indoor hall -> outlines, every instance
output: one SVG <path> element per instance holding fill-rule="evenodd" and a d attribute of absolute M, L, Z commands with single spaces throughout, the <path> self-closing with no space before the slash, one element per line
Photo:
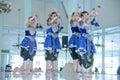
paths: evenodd
<path fill-rule="evenodd" d="M 120 1 L 118 0 L 64 0 L 0 0 L 0 80 L 119 80 L 120 70 L 120 20 L 119 13 L 120 15 L 119 7 Z M 82 17 L 81 15 L 83 11 L 87 11 L 89 13 L 88 15 L 92 14 L 92 17 L 89 18 L 88 22 L 92 21 L 94 17 L 97 17 L 98 24 L 95 28 L 93 24 L 89 32 L 89 29 L 87 34 L 91 33 L 90 34 L 96 50 L 96 52 L 92 58 L 93 61 L 91 61 L 92 65 L 89 67 L 89 71 L 87 73 L 87 69 L 83 68 L 84 66 L 84 61 L 80 61 L 80 57 L 78 57 L 78 62 L 79 60 L 80 64 L 74 64 L 73 56 L 71 56 L 70 48 L 70 40 L 72 35 L 78 35 L 73 31 L 71 27 L 72 13 L 75 12 L 79 12 L 79 18 L 78 23 L 80 27 L 85 25 L 86 22 L 83 22 Z M 51 34 L 47 34 L 47 31 L 49 26 L 47 21 L 48 21 L 52 12 L 56 12 L 57 14 L 58 22 L 64 27 L 59 29 L 62 30 L 55 33 L 60 33 L 56 35 L 52 34 L 55 37 L 58 36 L 61 47 L 59 51 L 59 55 L 57 55 L 57 61 L 54 66 L 58 68 L 55 69 L 57 70 L 57 74 L 52 73 L 56 70 L 52 69 L 49 71 L 50 66 L 48 64 L 45 58 L 46 58 L 46 48 L 48 51 L 48 48 L 44 47 L 48 44 L 53 44 L 51 43 L 45 43 L 50 41 L 50 39 L 46 40 L 46 37 Z M 31 65 L 33 70 L 29 72 L 30 73 L 24 72 L 24 67 L 29 68 L 29 66 L 24 66 L 25 57 L 21 55 L 21 47 L 25 48 L 21 44 L 24 39 L 25 39 L 26 35 L 28 36 L 26 29 L 27 24 L 28 25 L 30 16 L 32 16 L 31 21 L 35 19 L 36 19 L 34 23 L 35 24 L 39 23 L 40 20 L 40 29 L 37 29 L 35 35 L 33 35 L 36 42 L 35 43 L 35 53 L 34 58 Z M 76 51 L 76 53 L 80 56 L 82 56 L 88 52 L 87 50 L 92 48 L 87 47 L 85 52 L 87 52 L 82 54 L 81 49 L 83 49 L 84 48 L 83 43 L 79 43 L 81 36 L 87 38 L 85 34 L 81 35 L 81 31 L 77 32 L 80 34 L 77 47 L 75 47 Z M 76 66 L 83 64 L 81 65 L 83 66 L 79 68 Z M 33 51 L 34 51 L 32 47 L 28 47 L 29 50 L 29 48 Z M 53 33 L 57 28 L 53 29 L 52 27 Z M 76 71 L 75 73 L 74 68 L 78 68 Z M 31 60 L 29 59 L 26 61 L 30 62 Z M 87 55 L 87 60 L 90 58 Z M 57 42 L 54 46 L 58 45 Z M 87 46 L 90 44 L 88 42 Z M 46 73 L 47 71 L 51 73 Z M 52 46 L 52 48 L 56 48 L 54 47 Z M 55 60 L 51 60 L 52 62 Z M 72 39 L 75 40 L 75 38 Z M 54 50 L 57 51 L 57 49 Z M 39 17 L 40 19 L 37 18 Z M 32 33 L 31 31 L 30 34 Z M 80 47 L 82 46 L 83 48 Z"/>

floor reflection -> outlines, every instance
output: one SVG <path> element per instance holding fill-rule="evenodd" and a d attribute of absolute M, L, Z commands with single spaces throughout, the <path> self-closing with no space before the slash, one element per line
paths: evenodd
<path fill-rule="evenodd" d="M 58 80 L 58 75 L 59 74 L 49 73 L 44 76 L 46 76 L 45 80 Z"/>
<path fill-rule="evenodd" d="M 120 76 L 114 75 L 109 75 L 95 74 L 85 74 L 73 73 L 71 74 L 67 73 L 66 72 L 67 76 L 65 74 L 65 76 L 59 73 L 58 75 L 54 74 L 50 73 L 52 74 L 47 74 L 47 75 L 44 73 L 31 73 L 27 74 L 23 73 L 19 73 L 15 74 L 11 73 L 0 73 L 0 80 L 120 80 Z"/>

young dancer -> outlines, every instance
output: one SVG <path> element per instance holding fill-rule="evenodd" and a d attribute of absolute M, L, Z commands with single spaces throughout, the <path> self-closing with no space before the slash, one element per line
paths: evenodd
<path fill-rule="evenodd" d="M 61 48 L 61 46 L 58 35 L 59 35 L 59 34 L 63 28 L 62 24 L 61 17 L 58 13 L 57 10 L 56 12 L 52 12 L 49 17 L 47 21 L 47 23 L 48 27 L 46 31 L 47 35 L 46 37 L 44 46 L 45 50 L 45 54 L 46 66 L 46 73 L 52 73 L 50 72 L 56 73 L 58 71 L 57 68 L 57 60 L 59 52 Z"/>
<path fill-rule="evenodd" d="M 77 4 L 77 8 L 78 7 L 76 12 L 73 12 L 72 14 L 70 23 L 71 27 L 72 34 L 69 40 L 69 41 L 68 45 L 70 54 L 73 60 L 73 68 L 75 73 L 79 73 L 80 72 L 80 68 L 81 68 L 79 64 L 81 64 L 81 59 L 80 61 L 81 56 L 79 55 L 79 51 L 77 51 L 77 47 L 79 43 L 80 34 L 79 30 L 80 24 L 79 23 L 81 20 L 80 15 L 79 17 L 80 13 L 79 15 L 80 4 Z"/>
<path fill-rule="evenodd" d="M 71 56 L 73 60 L 73 66 L 74 72 L 78 72 L 78 67 L 79 63 L 78 58 L 79 56 L 77 52 L 76 53 L 76 48 L 78 44 L 79 36 L 79 20 L 80 16 L 79 18 L 79 12 L 73 12 L 72 14 L 72 18 L 70 22 L 72 34 L 69 40 L 68 47 L 69 45 L 69 51 Z"/>
<path fill-rule="evenodd" d="M 23 69 L 25 72 L 29 72 L 33 70 L 33 59 L 36 53 L 37 46 L 35 36 L 36 38 L 36 31 L 38 28 L 42 29 L 41 22 L 40 23 L 40 18 L 36 15 L 34 16 L 30 16 L 28 19 L 25 31 L 25 36 L 20 45 L 21 47 L 21 56 L 24 60 L 23 65 Z M 38 24 L 35 23 L 36 21 L 37 23 Z M 30 59 L 29 60 L 29 61 L 26 60 Z"/>
<path fill-rule="evenodd" d="M 88 73 L 89 69 L 93 64 L 93 56 L 95 52 L 96 54 L 96 50 L 92 40 L 92 32 L 91 27 L 92 25 L 96 26 L 100 26 L 99 25 L 97 21 L 97 14 L 98 16 L 96 9 L 97 9 L 101 8 L 99 6 L 91 12 L 89 13 L 86 11 L 81 12 L 81 16 L 82 20 L 80 21 L 84 24 L 80 25 L 83 27 L 79 28 L 81 36 L 79 39 L 79 47 L 78 48 L 80 52 L 80 54 L 82 57 L 82 63 L 84 71 L 84 72 Z M 94 18 L 91 22 L 88 22 L 88 21 L 91 16 L 95 17 Z"/>

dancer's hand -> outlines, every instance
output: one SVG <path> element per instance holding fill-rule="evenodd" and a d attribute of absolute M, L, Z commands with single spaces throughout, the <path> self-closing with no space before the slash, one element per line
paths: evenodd
<path fill-rule="evenodd" d="M 93 14 L 94 16 L 98 16 L 99 14 L 99 13 L 101 6 L 99 5 L 95 8 L 93 8 Z"/>
<path fill-rule="evenodd" d="M 77 5 L 78 10 L 79 9 L 81 8 L 81 7 L 79 3 Z"/>
<path fill-rule="evenodd" d="M 61 14 L 60 11 L 58 11 L 55 7 L 54 10 L 57 14 L 59 18 L 60 16 L 61 18 Z"/>
<path fill-rule="evenodd" d="M 39 13 L 37 11 L 34 16 L 37 17 L 39 17 Z"/>
<path fill-rule="evenodd" d="M 97 17 L 99 14 L 99 13 L 101 6 L 99 5 L 95 8 L 96 14 Z"/>

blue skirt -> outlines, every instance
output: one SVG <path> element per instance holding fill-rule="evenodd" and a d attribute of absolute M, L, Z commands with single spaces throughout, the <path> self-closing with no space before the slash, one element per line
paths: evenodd
<path fill-rule="evenodd" d="M 37 51 L 37 46 L 35 38 L 33 41 L 30 39 L 26 37 L 22 40 L 22 41 L 20 45 L 21 47 L 25 48 L 29 48 L 29 53 L 31 56 L 36 49 Z"/>
<path fill-rule="evenodd" d="M 55 38 L 50 35 L 47 35 L 46 40 L 45 38 L 44 48 L 47 50 L 52 50 L 56 52 L 56 51 L 59 52 L 61 48 L 59 37 L 55 37 Z"/>
<path fill-rule="evenodd" d="M 96 50 L 92 40 L 90 40 L 85 37 L 81 37 L 79 40 L 79 46 L 77 48 L 79 51 L 81 55 L 88 53 L 87 54 L 88 58 L 91 54 L 92 53 L 96 53 Z"/>
<path fill-rule="evenodd" d="M 70 38 L 68 45 L 69 48 L 73 47 L 77 47 L 78 45 L 78 41 L 79 39 L 77 35 L 72 35 Z"/>

